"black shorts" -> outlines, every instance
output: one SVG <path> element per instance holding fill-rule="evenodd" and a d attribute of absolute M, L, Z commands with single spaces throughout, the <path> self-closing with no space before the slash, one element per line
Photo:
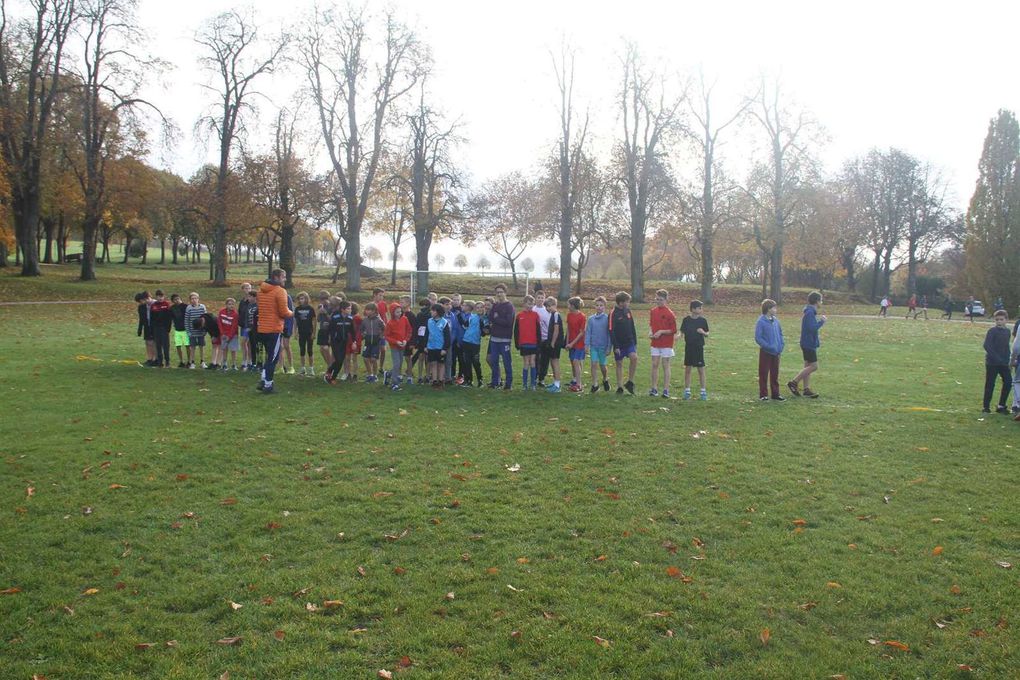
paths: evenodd
<path fill-rule="evenodd" d="M 316 340 L 316 344 L 321 347 L 330 345 L 329 339 L 329 335 L 328 330 L 321 330 L 321 329 L 317 331 Z"/>
<path fill-rule="evenodd" d="M 293 329 L 287 329 L 289 328 L 285 325 L 281 335 L 282 338 L 288 338 L 292 337 L 293 331 Z"/>
<path fill-rule="evenodd" d="M 150 341 L 155 339 L 154 333 L 151 327 L 143 327 L 143 339 L 146 341 Z"/>
<path fill-rule="evenodd" d="M 429 362 L 444 362 L 443 350 L 439 349 L 427 349 L 427 358 Z"/>
<path fill-rule="evenodd" d="M 705 367 L 704 350 L 704 346 L 690 343 L 685 343 L 684 350 L 684 365 L 692 367 Z"/>
<path fill-rule="evenodd" d="M 816 363 L 818 360 L 817 353 L 817 349 L 810 349 L 802 348 L 803 356 L 805 363 Z"/>
<path fill-rule="evenodd" d="M 522 357 L 533 356 L 537 355 L 539 351 L 538 345 L 528 344 L 519 346 L 519 352 Z"/>
<path fill-rule="evenodd" d="M 548 345 L 544 345 L 542 350 L 547 359 L 552 360 L 559 360 L 560 358 L 562 348 L 558 346 L 554 347 Z"/>

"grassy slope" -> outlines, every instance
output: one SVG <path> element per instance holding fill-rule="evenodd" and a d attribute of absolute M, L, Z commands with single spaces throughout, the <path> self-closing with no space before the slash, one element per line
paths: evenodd
<path fill-rule="evenodd" d="M 997 560 L 1020 563 L 1020 531 L 1011 499 L 1017 487 L 1016 425 L 999 415 L 980 419 L 981 326 L 840 319 L 825 328 L 818 402 L 756 403 L 752 316 L 713 316 L 709 402 L 667 402 L 661 399 L 412 389 L 396 396 L 366 385 L 329 388 L 316 381 L 285 378 L 275 398 L 259 399 L 248 376 L 147 370 L 119 363 L 139 357 L 131 303 L 116 307 L 0 308 L 0 383 L 6 411 L 0 425 L 0 587 L 23 590 L 0 598 L 0 635 L 7 677 L 218 677 L 371 677 L 408 655 L 414 664 L 405 677 L 829 677 L 950 677 L 958 664 L 970 664 L 988 677 L 1005 677 L 1015 665 L 1020 601 L 1016 569 L 999 568 Z M 179 647 L 135 650 L 135 644 L 174 639 Z M 337 609 L 309 613 L 305 604 L 344 600 Z M 910 651 L 869 644 L 868 639 L 903 641 Z M 647 387 L 647 353 L 643 348 L 638 387 Z M 224 636 L 244 636 L 240 647 L 215 644 Z M 693 579 L 689 584 L 666 573 L 672 565 Z M 793 350 L 784 360 L 785 377 L 797 362 Z M 786 314 L 787 333 L 795 336 L 796 318 Z"/>

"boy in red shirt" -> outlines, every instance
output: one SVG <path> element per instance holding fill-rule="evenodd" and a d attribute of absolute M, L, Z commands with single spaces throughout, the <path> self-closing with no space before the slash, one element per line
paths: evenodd
<path fill-rule="evenodd" d="M 654 397 L 659 396 L 658 388 L 658 377 L 660 362 L 663 369 L 663 383 L 662 396 L 669 399 L 669 388 L 671 377 L 671 360 L 674 355 L 673 345 L 677 331 L 676 315 L 667 307 L 668 292 L 663 289 L 658 289 L 655 295 L 655 306 L 650 310 L 651 368 L 651 388 L 648 395 Z"/>
<path fill-rule="evenodd" d="M 221 370 L 224 372 L 228 370 L 227 359 L 227 352 L 231 352 L 231 360 L 232 370 L 237 371 L 236 356 L 240 346 L 239 335 L 239 315 L 236 309 L 236 300 L 232 297 L 226 299 L 224 308 L 219 311 L 217 319 L 220 330 L 219 352 L 222 363 Z"/>
<path fill-rule="evenodd" d="M 569 352 L 569 358 L 572 370 L 572 379 L 568 389 L 572 392 L 578 392 L 582 391 L 581 383 L 585 353 L 585 337 L 587 318 L 580 310 L 584 306 L 581 297 L 573 297 L 568 300 L 568 305 L 566 346 Z"/>
<path fill-rule="evenodd" d="M 409 320 L 403 315 L 403 308 L 398 305 L 393 310 L 393 316 L 385 323 L 384 337 L 390 349 L 391 361 L 391 371 L 385 374 L 384 385 L 392 384 L 391 390 L 395 391 L 399 390 L 401 385 L 401 374 L 405 349 L 412 339 L 412 330 Z"/>
<path fill-rule="evenodd" d="M 530 374 L 533 391 L 537 388 L 537 372 L 536 357 L 541 339 L 540 318 L 537 312 L 533 310 L 535 300 L 533 296 L 527 294 L 523 299 L 523 309 L 517 315 L 514 327 L 514 344 L 523 358 L 522 380 L 524 391 L 528 390 L 528 378 Z"/>

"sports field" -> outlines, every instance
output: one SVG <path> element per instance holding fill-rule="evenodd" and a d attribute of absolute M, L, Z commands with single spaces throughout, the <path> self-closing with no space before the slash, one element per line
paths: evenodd
<path fill-rule="evenodd" d="M 830 316 L 813 385 L 821 399 L 758 403 L 753 309 L 709 308 L 708 402 L 648 398 L 648 347 L 641 347 L 636 397 L 413 388 L 394 394 L 377 385 L 329 385 L 299 376 L 279 376 L 274 396 L 258 395 L 252 375 L 140 368 L 145 346 L 135 335 L 134 292 L 170 277 L 200 283 L 202 273 L 137 271 L 85 287 L 55 273 L 33 282 L 0 273 L 0 298 L 11 299 L 120 299 L 112 304 L 0 306 L 0 675 L 5 678 L 374 678 L 383 670 L 398 678 L 728 678 L 1015 677 L 1020 651 L 1020 530 L 1015 493 L 1020 486 L 1020 422 L 980 412 L 985 324 Z M 779 309 L 789 345 L 782 364 L 783 383 L 795 373 L 800 304 Z M 228 292 L 199 287 L 206 301 L 220 301 Z M 688 299 L 680 294 L 670 303 L 680 314 Z"/>

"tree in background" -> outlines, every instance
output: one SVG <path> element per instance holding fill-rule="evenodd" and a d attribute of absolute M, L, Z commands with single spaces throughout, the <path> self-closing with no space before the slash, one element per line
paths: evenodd
<path fill-rule="evenodd" d="M 18 21 L 8 14 L 7 2 L 0 2 L 0 152 L 3 156 L 11 201 L 10 205 L 17 245 L 20 249 L 23 276 L 40 276 L 37 232 L 40 218 L 43 159 L 47 150 L 46 139 L 50 130 L 55 100 L 61 88 L 66 69 L 63 63 L 67 41 L 78 18 L 74 0 L 36 0 L 32 3 L 33 17 Z"/>
<path fill-rule="evenodd" d="M 530 274 L 535 271 L 535 264 L 531 257 L 526 257 L 521 260 L 521 269 L 526 272 Z"/>
<path fill-rule="evenodd" d="M 669 175 L 663 158 L 666 148 L 682 127 L 679 112 L 686 94 L 669 94 L 666 79 L 651 72 L 643 64 L 636 43 L 627 43 L 622 61 L 623 75 L 619 98 L 622 113 L 623 133 L 621 144 L 621 160 L 623 183 L 626 189 L 630 216 L 630 266 L 631 294 L 635 302 L 644 302 L 644 250 L 652 217 L 660 202 L 670 192 Z"/>
<path fill-rule="evenodd" d="M 441 253 L 437 253 L 433 256 L 433 260 L 437 268 L 440 268 L 445 265 L 446 257 Z"/>
<path fill-rule="evenodd" d="M 560 129 L 558 143 L 557 171 L 555 175 L 556 192 L 559 199 L 558 239 L 560 247 L 559 264 L 556 270 L 560 274 L 558 296 L 561 300 L 570 297 L 571 264 L 574 247 L 575 212 L 578 199 L 577 185 L 588 126 L 587 114 L 579 129 L 575 130 L 573 97 L 575 77 L 575 51 L 563 43 L 559 57 L 551 54 L 559 95 L 558 108 Z"/>
<path fill-rule="evenodd" d="M 550 257 L 545 260 L 544 267 L 546 272 L 549 277 L 559 272 L 559 261 L 554 257 Z M 568 292 L 568 298 L 569 296 L 569 290 Z"/>
<path fill-rule="evenodd" d="M 343 13 L 330 9 L 316 9 L 300 36 L 299 60 L 305 72 L 331 166 L 341 189 L 346 216 L 347 270 L 346 290 L 353 292 L 361 290 L 360 271 L 361 233 L 383 152 L 389 136 L 388 123 L 395 107 L 423 76 L 431 59 L 414 32 L 400 22 L 392 11 L 387 11 L 379 22 L 373 21 L 364 9 L 347 8 Z"/>
<path fill-rule="evenodd" d="M 543 231 L 540 212 L 536 207 L 541 189 L 519 172 L 513 172 L 485 183 L 469 201 L 466 235 L 470 240 L 480 239 L 487 243 L 494 253 L 507 263 L 513 278 L 513 287 L 517 287 L 517 263 L 529 245 L 537 239 Z"/>
<path fill-rule="evenodd" d="M 211 253 L 213 285 L 225 285 L 228 266 L 227 254 L 229 223 L 227 217 L 226 199 L 228 180 L 231 169 L 231 154 L 235 141 L 245 135 L 245 114 L 253 111 L 252 99 L 257 93 L 253 86 L 254 81 L 275 71 L 289 39 L 282 35 L 267 42 L 259 41 L 258 28 L 252 15 L 232 10 L 219 15 L 210 20 L 196 36 L 195 41 L 203 51 L 199 61 L 203 68 L 213 74 L 216 86 L 204 86 L 216 95 L 217 101 L 210 113 L 199 120 L 198 125 L 216 134 L 219 149 L 214 201 L 214 227 Z"/>
<path fill-rule="evenodd" d="M 1020 302 L 1020 279 L 1017 275 L 1017 266 L 1020 261 L 1020 127 L 1013 112 L 1001 109 L 989 124 L 979 164 L 979 177 L 966 214 L 966 280 L 987 299 L 1001 294 L 1009 309 Z"/>
<path fill-rule="evenodd" d="M 488 271 L 491 267 L 491 261 L 484 255 L 480 255 L 476 261 L 475 266 L 481 271 Z"/>

